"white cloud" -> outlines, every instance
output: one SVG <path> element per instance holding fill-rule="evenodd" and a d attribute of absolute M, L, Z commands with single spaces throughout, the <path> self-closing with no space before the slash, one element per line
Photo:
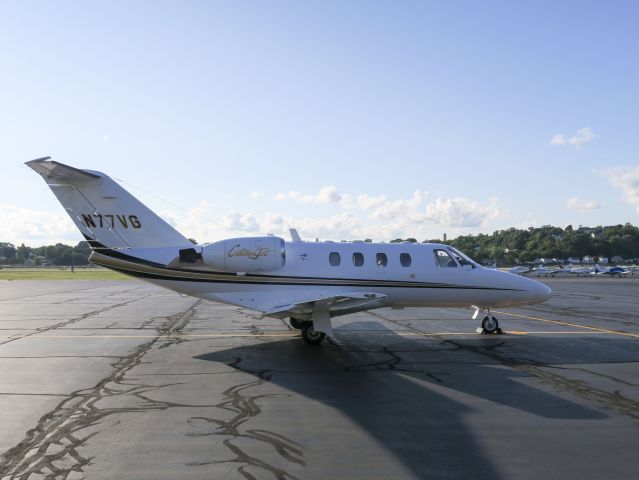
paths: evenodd
<path fill-rule="evenodd" d="M 337 240 L 372 238 L 377 241 L 387 241 L 398 237 L 423 239 L 440 237 L 444 231 L 451 237 L 460 234 L 473 233 L 495 228 L 494 220 L 502 214 L 495 198 L 480 202 L 466 197 L 438 198 L 431 203 L 427 202 L 428 192 L 419 189 L 406 198 L 390 198 L 386 195 L 360 194 L 348 194 L 339 192 L 337 188 L 329 186 L 321 189 L 315 194 L 304 194 L 297 191 L 279 195 L 286 200 L 316 205 L 317 209 L 304 209 L 300 216 L 287 215 L 287 205 L 270 211 L 235 208 L 226 212 L 217 210 L 204 201 L 193 208 L 178 211 L 174 209 L 159 211 L 159 215 L 181 233 L 202 243 L 238 236 L 272 234 L 288 237 L 288 228 L 297 228 L 303 237 Z M 24 209 L 13 206 L 0 206 L 0 241 L 23 242 L 33 246 L 62 242 L 71 243 L 79 240 L 81 236 L 67 215 Z M 265 196 L 259 207 L 264 207 L 267 202 Z"/>
<path fill-rule="evenodd" d="M 365 194 L 355 195 L 339 193 L 335 187 L 327 187 L 314 194 L 293 192 L 277 194 L 280 200 L 309 204 L 320 202 L 331 202 L 341 208 L 340 212 L 327 216 L 323 212 L 300 217 L 271 212 L 261 214 L 246 212 L 230 211 L 223 215 L 223 221 L 219 224 L 203 222 L 197 218 L 199 212 L 194 211 L 174 225 L 182 233 L 202 241 L 212 241 L 231 236 L 242 235 L 253 235 L 270 233 L 287 237 L 289 228 L 297 228 L 303 237 L 338 240 L 371 238 L 377 241 L 386 241 L 400 237 L 404 238 L 413 237 L 420 239 L 437 238 L 445 231 L 451 236 L 495 228 L 495 220 L 503 217 L 505 212 L 498 206 L 498 201 L 495 197 L 481 202 L 465 197 L 437 198 L 434 202 L 426 203 L 428 192 L 417 190 L 410 197 L 401 199 L 390 199 L 385 195 L 375 195 Z"/>
<path fill-rule="evenodd" d="M 186 237 L 193 238 L 202 243 L 215 239 L 222 238 L 229 235 L 229 230 L 220 223 L 212 221 L 207 216 L 209 207 L 207 202 L 203 201 L 197 206 L 189 209 L 184 212 L 177 213 L 169 210 L 158 212 L 159 216 Z"/>
<path fill-rule="evenodd" d="M 259 226 L 257 218 L 252 214 L 241 214 L 237 212 L 229 212 L 224 215 L 222 225 L 228 229 L 231 230 L 246 232 L 255 232 L 259 230 Z"/>
<path fill-rule="evenodd" d="M 600 204 L 594 201 L 590 200 L 582 200 L 576 197 L 570 197 L 566 203 L 566 209 L 569 210 L 588 211 L 601 208 Z"/>
<path fill-rule="evenodd" d="M 504 216 L 505 212 L 498 207 L 498 200 L 493 198 L 480 202 L 464 197 L 440 198 L 429 204 L 425 203 L 427 192 L 417 190 L 410 199 L 388 200 L 384 197 L 375 197 L 367 196 L 362 202 L 364 214 L 353 208 L 358 206 L 356 201 L 343 199 L 341 204 L 344 210 L 337 214 L 326 217 L 288 217 L 272 213 L 264 215 L 242 215 L 235 212 L 231 215 L 227 214 L 225 226 L 247 232 L 252 229 L 252 233 L 272 233 L 286 236 L 289 228 L 294 227 L 313 237 L 335 239 L 373 238 L 377 240 L 388 240 L 399 237 L 433 238 L 445 231 L 452 235 L 462 233 L 468 233 L 469 229 L 484 229 L 491 228 L 495 220 Z"/>
<path fill-rule="evenodd" d="M 250 194 L 250 198 L 253 199 L 257 199 L 262 198 L 264 194 L 261 192 L 253 192 Z"/>
<path fill-rule="evenodd" d="M 290 200 L 305 204 L 309 204 L 309 203 L 313 202 L 313 195 L 308 194 L 304 195 L 302 193 L 294 191 L 290 191 L 287 193 L 280 193 L 276 194 L 274 198 L 279 201 L 283 201 Z"/>
<path fill-rule="evenodd" d="M 337 203 L 342 200 L 342 196 L 339 192 L 335 186 L 326 186 L 321 188 L 318 194 L 314 198 L 314 203 L 319 204 L 328 204 Z"/>
<path fill-rule="evenodd" d="M 328 205 L 331 204 L 340 206 L 345 209 L 359 209 L 363 211 L 372 211 L 371 218 L 390 218 L 402 212 L 415 210 L 427 196 L 427 191 L 416 191 L 411 199 L 388 200 L 386 195 L 374 196 L 376 195 L 362 194 L 354 195 L 341 193 L 335 186 L 325 186 L 320 188 L 318 194 L 305 194 L 295 191 L 290 191 L 287 193 L 278 193 L 273 198 L 279 201 L 291 201 L 303 204 Z"/>
<path fill-rule="evenodd" d="M 492 221 L 502 216 L 504 212 L 497 207 L 497 198 L 489 198 L 487 202 L 482 203 L 463 197 L 454 197 L 452 198 L 437 198 L 434 203 L 429 204 L 426 208 L 426 218 L 430 221 L 439 225 L 468 228 L 487 226 Z"/>
<path fill-rule="evenodd" d="M 304 204 L 312 204 L 322 205 L 339 203 L 344 198 L 335 186 L 325 186 L 320 188 L 319 192 L 315 195 L 311 194 L 305 194 L 295 191 L 290 191 L 287 193 L 277 193 L 274 198 L 279 201 L 285 201 L 289 200 Z"/>
<path fill-rule="evenodd" d="M 590 143 L 600 136 L 596 134 L 590 128 L 586 127 L 578 130 L 575 135 L 569 137 L 564 134 L 557 134 L 553 135 L 549 143 L 551 145 L 556 145 L 563 146 L 570 145 L 576 148 L 579 148 Z"/>
<path fill-rule="evenodd" d="M 607 177 L 611 185 L 622 190 L 624 199 L 628 203 L 636 208 L 637 213 L 639 214 L 639 166 L 634 167 L 617 167 L 599 171 L 599 173 Z"/>
<path fill-rule="evenodd" d="M 425 191 L 417 190 L 410 199 L 403 199 L 391 201 L 386 200 L 374 210 L 370 216 L 370 218 L 392 219 L 401 216 L 417 220 L 423 219 L 423 214 L 420 208 L 429 193 Z"/>
<path fill-rule="evenodd" d="M 359 208 L 363 210 L 370 210 L 379 207 L 386 202 L 387 198 L 386 195 L 376 196 L 365 194 L 359 194 L 356 199 L 356 203 Z"/>
<path fill-rule="evenodd" d="M 24 243 L 30 246 L 38 246 L 59 243 L 75 244 L 83 238 L 69 217 L 63 213 L 54 213 L 23 208 L 5 204 L 0 206 L 0 241 L 18 244 Z"/>

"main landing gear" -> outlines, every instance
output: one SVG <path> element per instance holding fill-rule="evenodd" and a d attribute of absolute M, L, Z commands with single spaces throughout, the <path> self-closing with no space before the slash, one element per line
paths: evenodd
<path fill-rule="evenodd" d="M 303 328 L 304 321 L 300 319 L 294 317 L 290 317 L 290 321 L 289 322 L 292 328 L 300 330 Z"/>
<path fill-rule="evenodd" d="M 325 333 L 314 330 L 313 322 L 309 320 L 302 320 L 298 318 L 294 317 L 290 317 L 289 322 L 292 328 L 296 329 L 301 330 L 302 337 L 306 343 L 311 344 L 318 344 L 322 342 L 325 337 Z"/>
<path fill-rule="evenodd" d="M 476 329 L 477 333 L 484 334 L 502 334 L 503 332 L 499 325 L 497 318 L 490 313 L 490 308 L 482 308 L 476 307 L 475 306 L 476 310 L 472 318 L 475 319 L 479 317 L 480 313 L 484 313 L 486 314 L 481 322 L 481 327 Z"/>
<path fill-rule="evenodd" d="M 308 344 L 314 345 L 319 344 L 328 336 L 332 337 L 332 329 L 330 313 L 328 306 L 323 302 L 318 301 L 314 304 L 310 319 L 307 317 L 299 318 L 290 316 L 290 324 L 293 328 L 300 329 L 303 340 Z"/>
<path fill-rule="evenodd" d="M 302 337 L 307 344 L 311 344 L 313 345 L 321 343 L 325 338 L 325 333 L 317 331 L 314 328 L 313 321 L 308 321 L 303 323 L 301 330 Z"/>

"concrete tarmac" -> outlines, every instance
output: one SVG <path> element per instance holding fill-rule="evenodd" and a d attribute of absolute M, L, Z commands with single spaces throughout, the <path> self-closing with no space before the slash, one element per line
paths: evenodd
<path fill-rule="evenodd" d="M 497 312 L 504 335 L 478 335 L 469 309 L 382 309 L 335 319 L 337 340 L 308 346 L 285 322 L 260 317 L 243 309 L 188 298 L 136 281 L 0 281 L 0 479 L 353 479 L 531 479 L 639 478 L 639 278 L 543 279 L 555 291 L 551 300 L 541 305 Z"/>

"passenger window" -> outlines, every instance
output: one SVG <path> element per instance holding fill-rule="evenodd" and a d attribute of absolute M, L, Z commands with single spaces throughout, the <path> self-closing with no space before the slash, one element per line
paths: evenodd
<path fill-rule="evenodd" d="M 410 266 L 412 262 L 411 257 L 408 253 L 401 253 L 400 256 L 400 262 L 403 267 L 408 267 Z"/>
<path fill-rule="evenodd" d="M 331 266 L 339 266 L 341 262 L 341 258 L 339 253 L 337 252 L 331 252 L 329 256 L 329 262 Z"/>
<path fill-rule="evenodd" d="M 434 250 L 435 259 L 436 261 L 436 265 L 440 267 L 447 267 L 456 268 L 457 264 L 453 258 L 451 257 L 449 253 L 444 250 Z"/>
<path fill-rule="evenodd" d="M 362 253 L 361 253 L 355 252 L 357 253 L 353 253 L 353 262 L 354 266 L 359 267 L 363 266 L 364 264 L 364 257 Z"/>
<path fill-rule="evenodd" d="M 387 259 L 387 255 L 383 253 L 377 253 L 376 256 L 376 263 L 378 267 L 386 267 L 387 265 L 388 260 Z"/>

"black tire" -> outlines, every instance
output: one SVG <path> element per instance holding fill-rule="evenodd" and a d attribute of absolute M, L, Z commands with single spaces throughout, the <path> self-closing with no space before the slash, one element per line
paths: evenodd
<path fill-rule="evenodd" d="M 499 323 L 496 317 L 492 316 L 485 316 L 482 321 L 481 326 L 484 332 L 489 334 L 496 333 L 499 329 Z"/>
<path fill-rule="evenodd" d="M 290 321 L 289 322 L 292 328 L 296 329 L 301 330 L 303 326 L 303 321 L 299 319 L 294 317 L 290 317 Z"/>
<path fill-rule="evenodd" d="M 321 343 L 325 339 L 325 334 L 322 332 L 315 332 L 312 322 L 305 322 L 301 329 L 302 336 L 304 340 L 307 344 L 311 344 L 313 345 Z"/>

